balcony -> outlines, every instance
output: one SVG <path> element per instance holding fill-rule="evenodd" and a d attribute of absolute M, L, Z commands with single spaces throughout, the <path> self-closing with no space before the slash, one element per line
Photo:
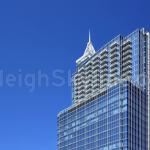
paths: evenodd
<path fill-rule="evenodd" d="M 132 56 L 131 55 L 127 55 L 127 56 L 122 58 L 122 63 L 123 63 L 129 60 L 132 60 Z"/>
<path fill-rule="evenodd" d="M 113 42 L 110 46 L 111 49 L 115 48 L 119 45 L 118 44 L 117 42 Z"/>
<path fill-rule="evenodd" d="M 86 87 L 83 85 L 79 86 L 78 87 L 78 91 L 82 90 Z"/>
<path fill-rule="evenodd" d="M 83 87 L 79 88 L 78 89 L 78 93 L 79 95 L 82 90 L 83 92 L 85 88 Z"/>
<path fill-rule="evenodd" d="M 78 83 L 83 81 L 85 78 L 86 77 L 81 76 L 83 77 L 80 77 L 77 81 Z"/>
<path fill-rule="evenodd" d="M 98 65 L 100 65 L 100 60 L 95 60 L 97 61 L 93 62 L 93 66 Z"/>
<path fill-rule="evenodd" d="M 124 67 L 132 65 L 132 61 L 130 60 L 125 61 L 127 62 L 122 63 L 122 67 L 124 68 Z"/>
<path fill-rule="evenodd" d="M 100 87 L 101 91 L 108 89 L 107 88 L 107 84 L 105 85 L 101 85 Z"/>
<path fill-rule="evenodd" d="M 117 73 L 113 74 L 110 76 L 111 80 L 118 79 L 119 79 L 119 75 L 120 74 Z"/>
<path fill-rule="evenodd" d="M 82 76 L 85 76 L 85 73 L 83 72 L 79 74 L 80 78 Z"/>
<path fill-rule="evenodd" d="M 88 71 L 92 69 L 92 65 L 88 66 L 86 66 L 86 71 Z"/>
<path fill-rule="evenodd" d="M 96 83 L 93 85 L 93 89 L 100 88 L 100 83 Z"/>
<path fill-rule="evenodd" d="M 87 90 L 91 88 L 92 88 L 92 83 L 88 83 L 90 84 L 86 84 L 85 89 L 86 87 L 86 91 Z"/>
<path fill-rule="evenodd" d="M 104 50 L 101 51 L 100 54 L 102 56 L 109 53 L 108 52 L 105 48 Z"/>
<path fill-rule="evenodd" d="M 110 67 L 112 69 L 118 67 L 119 67 L 119 62 L 115 62 L 111 64 Z"/>
<path fill-rule="evenodd" d="M 123 47 L 128 46 L 126 45 L 131 45 L 133 43 L 129 40 L 127 40 L 123 42 Z"/>
<path fill-rule="evenodd" d="M 74 79 L 78 79 L 79 75 L 77 74 L 75 74 L 74 77 Z"/>
<path fill-rule="evenodd" d="M 105 55 L 101 56 L 100 61 L 102 61 L 108 58 L 108 54 L 103 54 Z"/>
<path fill-rule="evenodd" d="M 100 62 L 100 64 L 101 66 L 105 64 L 108 64 L 108 60 L 106 59 L 104 59 L 104 60 Z"/>
<path fill-rule="evenodd" d="M 101 81 L 107 79 L 108 77 L 108 75 L 106 74 L 104 74 L 100 76 L 100 79 Z"/>
<path fill-rule="evenodd" d="M 80 90 L 78 93 L 78 95 L 86 94 L 85 93 L 85 91 L 84 90 Z"/>
<path fill-rule="evenodd" d="M 106 69 L 108 69 L 108 64 L 107 63 L 103 63 L 105 64 L 101 65 L 101 69 L 100 67 L 101 70 Z"/>
<path fill-rule="evenodd" d="M 93 58 L 93 62 L 100 61 L 100 57 L 99 56 L 95 56 L 97 57 Z"/>
<path fill-rule="evenodd" d="M 78 87 L 75 87 L 74 90 L 76 92 L 80 91 L 79 90 Z"/>
<path fill-rule="evenodd" d="M 119 53 L 117 52 L 110 55 L 111 60 L 112 59 L 116 57 L 119 57 Z"/>
<path fill-rule="evenodd" d="M 126 72 L 122 74 L 122 78 L 131 78 L 132 76 L 132 71 L 127 71 L 129 72 Z"/>
<path fill-rule="evenodd" d="M 98 84 L 96 83 L 100 84 L 100 78 L 96 78 L 98 79 L 93 80 L 93 84 Z"/>
<path fill-rule="evenodd" d="M 100 72 L 100 70 L 96 69 L 94 70 L 93 71 L 93 76 L 95 74 L 99 74 Z"/>
<path fill-rule="evenodd" d="M 89 79 L 85 81 L 86 85 L 93 83 L 92 82 L 92 80 L 89 80 Z"/>
<path fill-rule="evenodd" d="M 109 80 L 105 79 L 100 82 L 102 86 L 103 85 L 107 85 L 108 81 Z"/>
<path fill-rule="evenodd" d="M 111 79 L 110 83 L 112 84 L 118 82 L 119 79 L 117 78 L 113 78 L 115 79 Z"/>
<path fill-rule="evenodd" d="M 92 69 L 95 70 L 99 69 L 100 68 L 100 64 L 97 64 L 93 66 Z"/>
<path fill-rule="evenodd" d="M 92 93 L 92 89 L 88 89 L 86 92 L 87 95 Z"/>
<path fill-rule="evenodd" d="M 79 99 L 78 96 L 74 95 L 73 98 L 75 101 Z"/>
<path fill-rule="evenodd" d="M 93 82 L 99 82 L 100 79 L 100 75 L 96 76 L 93 76 L 93 80 L 92 78 Z"/>
<path fill-rule="evenodd" d="M 92 71 L 91 71 L 87 73 L 86 76 L 87 77 L 91 77 L 92 75 Z"/>
<path fill-rule="evenodd" d="M 80 87 L 83 86 L 85 82 L 83 81 L 82 81 L 76 86 Z"/>
<path fill-rule="evenodd" d="M 85 98 L 85 95 L 83 94 L 79 96 L 78 99 L 80 100 Z"/>
<path fill-rule="evenodd" d="M 110 62 L 112 64 L 116 62 L 119 62 L 120 58 L 119 60 L 119 57 L 115 57 L 111 59 Z"/>
<path fill-rule="evenodd" d="M 124 73 L 132 70 L 132 66 L 130 65 L 127 66 L 122 68 L 122 73 Z"/>
<path fill-rule="evenodd" d="M 131 55 L 132 53 L 133 52 L 129 49 L 125 51 L 122 53 L 123 58 L 124 57 L 128 55 Z"/>
<path fill-rule="evenodd" d="M 119 51 L 119 49 L 115 47 L 116 48 L 114 48 L 110 50 L 110 54 L 118 53 Z"/>
<path fill-rule="evenodd" d="M 100 71 L 101 75 L 106 74 L 108 74 L 108 69 L 104 69 Z"/>
<path fill-rule="evenodd" d="M 79 68 L 78 72 L 80 73 L 84 72 L 85 69 L 82 67 L 83 68 Z"/>
<path fill-rule="evenodd" d="M 119 80 L 119 77 L 113 77 L 112 79 L 111 77 L 110 83 L 113 83 Z"/>
<path fill-rule="evenodd" d="M 92 75 L 93 79 L 98 78 L 100 77 L 100 73 L 95 73 Z"/>
<path fill-rule="evenodd" d="M 127 46 L 123 47 L 122 52 L 129 50 L 133 49 L 132 48 L 132 46 L 130 45 L 125 45 Z"/>
<path fill-rule="evenodd" d="M 86 68 L 87 67 L 92 65 L 92 61 L 88 61 L 86 64 Z"/>
<path fill-rule="evenodd" d="M 111 69 L 110 72 L 112 74 L 119 72 L 119 68 L 118 67 L 114 67 L 116 68 Z"/>
<path fill-rule="evenodd" d="M 90 69 L 86 71 L 85 74 L 85 75 L 89 75 L 87 74 L 92 73 L 92 69 Z"/>

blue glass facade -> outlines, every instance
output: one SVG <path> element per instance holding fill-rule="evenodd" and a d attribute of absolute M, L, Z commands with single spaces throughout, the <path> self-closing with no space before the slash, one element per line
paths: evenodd
<path fill-rule="evenodd" d="M 60 113 L 58 117 L 58 149 L 61 150 L 147 150 L 147 130 L 147 110 L 146 95 L 138 88 L 129 82 L 124 82 L 109 88 L 96 98 L 90 100 L 69 108 L 65 111 Z"/>
<path fill-rule="evenodd" d="M 91 54 L 95 52 L 90 39 L 87 45 L 86 51 L 82 57 L 77 62 L 77 69 L 73 77 L 73 104 L 68 108 L 62 111 L 58 115 L 58 150 L 148 150 L 150 147 L 150 114 L 150 86 L 149 82 L 150 72 L 150 34 L 143 29 L 138 29 L 125 37 L 119 35 L 108 43 L 97 52 L 91 56 Z M 92 53 L 90 53 L 91 49 Z"/>

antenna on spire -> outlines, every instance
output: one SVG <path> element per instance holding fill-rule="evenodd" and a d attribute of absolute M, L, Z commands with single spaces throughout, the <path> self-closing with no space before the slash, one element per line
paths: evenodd
<path fill-rule="evenodd" d="M 91 37 L 90 28 L 89 31 L 89 43 L 91 43 Z"/>

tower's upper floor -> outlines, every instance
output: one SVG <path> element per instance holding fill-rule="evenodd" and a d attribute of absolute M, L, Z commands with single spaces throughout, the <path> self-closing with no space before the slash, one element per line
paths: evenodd
<path fill-rule="evenodd" d="M 81 57 L 76 61 L 77 65 L 77 69 L 75 73 L 72 78 L 73 86 L 73 102 L 79 102 L 91 98 L 105 90 L 109 87 L 115 84 L 121 80 L 126 79 L 130 80 L 143 88 L 146 88 L 147 72 L 148 66 L 147 68 L 148 63 L 147 59 L 148 47 L 148 35 L 150 34 L 143 29 L 137 29 L 132 33 L 125 37 L 120 35 L 115 38 L 108 43 L 98 51 L 96 53 L 92 43 L 89 35 L 89 41 L 82 57 Z"/>

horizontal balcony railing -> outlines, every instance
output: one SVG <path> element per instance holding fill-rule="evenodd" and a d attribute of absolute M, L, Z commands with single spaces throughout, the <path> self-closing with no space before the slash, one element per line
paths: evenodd
<path fill-rule="evenodd" d="M 100 84 L 98 85 L 94 85 L 93 88 L 94 90 L 100 88 Z"/>
<path fill-rule="evenodd" d="M 84 94 L 85 94 L 85 91 L 84 90 L 80 90 L 78 93 L 79 95 Z"/>
<path fill-rule="evenodd" d="M 106 54 L 107 56 L 108 52 L 105 48 L 105 50 L 103 50 L 100 52 L 100 56 L 102 56 Z"/>
<path fill-rule="evenodd" d="M 113 62 L 110 66 L 110 70 L 111 69 L 118 67 L 119 67 L 119 62 L 115 62 L 114 64 Z"/>
<path fill-rule="evenodd" d="M 98 56 L 94 58 L 93 57 L 93 62 L 100 61 L 100 57 Z"/>
<path fill-rule="evenodd" d="M 115 74 L 111 74 L 110 78 L 112 79 L 117 78 L 118 79 L 119 77 L 119 73 L 113 73 Z"/>
<path fill-rule="evenodd" d="M 132 56 L 131 55 L 127 55 L 127 56 L 122 58 L 122 63 L 123 63 L 129 60 L 132 60 Z"/>
<path fill-rule="evenodd" d="M 115 47 L 116 48 L 111 49 L 110 52 L 111 55 L 115 53 L 119 53 L 119 49 Z"/>
<path fill-rule="evenodd" d="M 77 74 L 76 74 L 74 75 L 74 79 L 76 79 L 80 76 Z"/>
<path fill-rule="evenodd" d="M 88 72 L 88 74 L 87 72 L 86 77 L 91 76 L 92 76 L 92 71 Z"/>
<path fill-rule="evenodd" d="M 119 68 L 118 67 L 114 67 L 114 68 L 110 70 L 111 75 L 112 74 L 117 73 L 119 72 Z"/>
<path fill-rule="evenodd" d="M 119 62 L 120 58 L 119 60 L 119 57 L 115 57 L 111 59 L 110 60 L 110 64 L 117 62 Z"/>
<path fill-rule="evenodd" d="M 129 50 L 133 49 L 132 48 L 132 46 L 130 45 L 125 45 L 127 46 L 123 47 L 122 52 Z"/>
<path fill-rule="evenodd" d="M 115 57 L 119 57 L 119 53 L 114 53 L 110 55 L 110 58 L 113 59 Z"/>
<path fill-rule="evenodd" d="M 123 68 L 127 66 L 132 65 L 132 61 L 130 60 L 127 61 L 123 63 L 122 62 L 122 66 Z"/>
<path fill-rule="evenodd" d="M 80 100 L 80 99 L 84 99 L 85 97 L 85 95 L 81 95 L 77 98 Z"/>
<path fill-rule="evenodd" d="M 91 73 L 96 74 L 100 73 L 100 69 L 96 69 L 94 70 L 93 68 L 93 72 Z"/>
<path fill-rule="evenodd" d="M 104 69 L 108 69 L 108 64 L 106 63 L 102 65 L 101 65 L 100 69 L 103 70 Z"/>
<path fill-rule="evenodd" d="M 107 80 L 108 78 L 108 76 L 106 74 L 105 76 L 101 76 L 100 78 L 100 82 L 104 81 L 102 80 Z"/>
<path fill-rule="evenodd" d="M 108 84 L 108 80 L 104 80 L 104 81 L 100 83 L 100 86 L 107 86 Z"/>
<path fill-rule="evenodd" d="M 83 68 L 79 68 L 78 73 L 84 72 L 86 70 Z"/>
<path fill-rule="evenodd" d="M 108 79 L 104 79 L 100 81 L 100 84 L 107 84 L 108 83 Z"/>
<path fill-rule="evenodd" d="M 122 55 L 122 57 L 125 57 L 127 55 L 131 55 L 132 53 L 132 52 L 129 48 L 128 50 L 123 52 Z"/>
<path fill-rule="evenodd" d="M 77 85 L 79 87 L 84 85 L 84 83 L 86 82 L 82 81 Z"/>
<path fill-rule="evenodd" d="M 132 66 L 130 65 L 127 66 L 122 68 L 122 73 L 126 72 L 127 71 L 131 71 L 132 70 Z"/>
<path fill-rule="evenodd" d="M 85 67 L 93 66 L 92 65 L 92 61 L 89 61 L 87 62 Z"/>
<path fill-rule="evenodd" d="M 88 71 L 92 69 L 92 66 L 88 66 L 87 68 L 86 66 L 86 71 Z"/>
<path fill-rule="evenodd" d="M 105 65 L 103 64 L 108 64 L 108 60 L 106 59 L 100 62 L 100 66 Z"/>
<path fill-rule="evenodd" d="M 100 68 L 100 64 L 97 64 L 93 66 L 92 69 L 93 70 L 99 69 Z"/>
<path fill-rule="evenodd" d="M 115 42 L 111 44 L 110 47 L 112 49 L 118 47 L 119 44 L 116 42 Z"/>
<path fill-rule="evenodd" d="M 102 57 L 101 55 L 100 61 L 102 61 L 106 59 L 108 59 L 108 55 L 103 55 Z"/>
<path fill-rule="evenodd" d="M 83 77 L 81 78 L 76 82 L 79 83 L 81 82 L 86 79 Z"/>
<path fill-rule="evenodd" d="M 95 80 L 100 78 L 100 74 L 96 74 L 92 76 L 94 77 L 91 79 Z"/>
<path fill-rule="evenodd" d="M 106 74 L 108 73 L 108 69 L 104 69 L 100 71 L 100 73 L 101 75 Z"/>
<path fill-rule="evenodd" d="M 128 72 L 122 74 L 122 78 L 131 78 L 132 76 L 132 71 L 128 71 Z"/>
<path fill-rule="evenodd" d="M 127 40 L 123 42 L 123 47 L 128 46 L 126 45 L 131 45 L 133 43 L 129 40 Z"/>
<path fill-rule="evenodd" d="M 94 78 L 92 82 L 93 84 L 100 83 L 100 77 L 98 78 Z"/>
<path fill-rule="evenodd" d="M 87 93 L 86 97 L 89 96 L 87 95 L 92 93 L 92 90 L 88 90 L 87 92 L 86 90 L 86 95 Z"/>
<path fill-rule="evenodd" d="M 93 63 L 93 66 L 98 65 L 100 65 L 100 60 L 96 61 Z"/>

